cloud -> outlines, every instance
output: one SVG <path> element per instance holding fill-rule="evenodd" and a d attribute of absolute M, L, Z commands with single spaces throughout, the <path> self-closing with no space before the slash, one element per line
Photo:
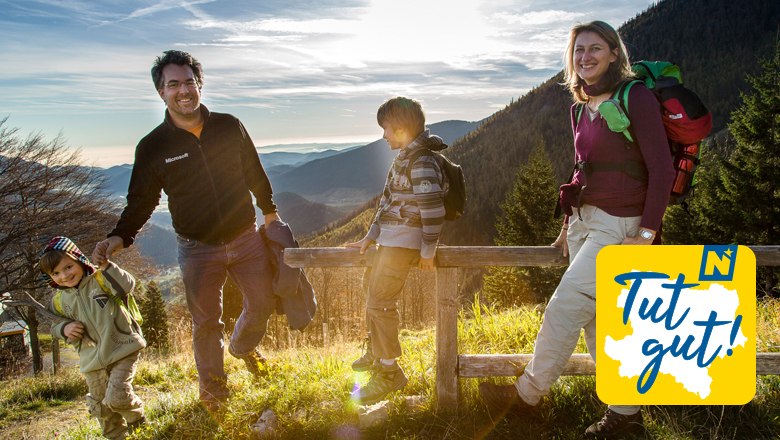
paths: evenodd
<path fill-rule="evenodd" d="M 502 22 L 508 25 L 519 25 L 538 27 L 547 26 L 558 23 L 565 23 L 568 27 L 574 21 L 583 16 L 584 13 L 559 10 L 545 10 L 543 11 L 536 11 L 524 13 L 502 12 L 495 13 L 490 17 L 498 22 Z"/>
<path fill-rule="evenodd" d="M 617 4 L 603 0 L 583 2 L 542 0 L 477 0 L 459 3 L 448 0 L 322 0 L 315 2 L 280 0 L 253 2 L 201 0 L 159 0 L 142 2 L 62 0 L 0 1 L 0 47 L 5 58 L 0 80 L 3 111 L 18 115 L 67 115 L 128 114 L 124 124 L 106 128 L 106 132 L 143 132 L 134 121 L 147 120 L 150 108 L 157 118 L 162 107 L 152 87 L 148 71 L 155 56 L 169 48 L 191 51 L 203 64 L 205 72 L 204 103 L 248 116 L 250 132 L 261 131 L 276 139 L 295 129 L 297 136 L 344 135 L 374 131 L 375 121 L 369 116 L 387 97 L 402 93 L 432 104 L 427 110 L 434 115 L 475 120 L 486 116 L 558 72 L 569 28 L 575 22 L 601 18 L 617 25 L 650 4 L 652 0 L 634 0 Z M 82 126 L 64 126 L 56 116 L 42 124 L 55 126 L 69 134 Z M 100 140 L 116 146 L 122 142 Z"/>

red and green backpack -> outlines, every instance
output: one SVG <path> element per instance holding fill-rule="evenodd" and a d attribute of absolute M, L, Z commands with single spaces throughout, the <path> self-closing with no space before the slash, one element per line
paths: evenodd
<path fill-rule="evenodd" d="M 679 67 L 672 63 L 664 61 L 639 61 L 631 65 L 636 79 L 624 82 L 610 99 L 600 105 L 599 110 L 612 132 L 622 132 L 629 143 L 634 144 L 636 138 L 633 133 L 628 112 L 628 98 L 631 87 L 638 83 L 642 83 L 653 92 L 661 105 L 662 117 L 672 156 L 675 173 L 675 178 L 670 197 L 670 204 L 682 204 L 693 188 L 695 167 L 699 164 L 702 140 L 709 134 L 712 127 L 712 114 L 693 91 L 684 86 Z M 623 171 L 633 177 L 643 180 L 647 180 L 647 173 L 643 163 L 625 162 Z M 590 171 L 599 171 L 599 163 L 589 163 Z M 577 111 L 577 122 L 581 116 L 582 108 L 581 104 Z M 610 171 L 615 170 L 612 164 Z"/>

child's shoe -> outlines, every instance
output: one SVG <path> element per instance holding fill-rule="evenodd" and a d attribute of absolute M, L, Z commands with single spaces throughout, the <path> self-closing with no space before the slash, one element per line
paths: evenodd
<path fill-rule="evenodd" d="M 360 358 L 353 362 L 351 366 L 353 371 L 360 372 L 367 371 L 375 369 L 379 361 L 373 354 L 371 345 L 370 336 L 365 339 L 363 346 L 364 354 Z"/>
<path fill-rule="evenodd" d="M 370 405 L 382 400 L 390 393 L 402 389 L 407 384 L 408 380 L 400 366 L 396 362 L 391 365 L 385 365 L 380 362 L 377 366 L 372 377 L 367 384 L 353 393 L 352 397 L 361 405 Z"/>

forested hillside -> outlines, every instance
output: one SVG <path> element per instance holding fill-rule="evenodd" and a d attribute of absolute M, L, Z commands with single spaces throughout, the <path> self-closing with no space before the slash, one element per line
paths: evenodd
<path fill-rule="evenodd" d="M 758 59 L 773 54 L 780 21 L 780 1 L 756 0 L 734 2 L 727 0 L 668 0 L 660 2 L 620 27 L 632 60 L 651 59 L 670 60 L 682 66 L 685 83 L 698 93 L 714 114 L 713 134 L 725 128 L 730 113 L 739 102 L 740 92 L 746 89 L 745 76 L 759 71 Z M 463 166 L 467 179 L 468 201 L 465 217 L 446 225 L 441 242 L 450 245 L 492 245 L 499 206 L 511 186 L 517 167 L 526 161 L 534 145 L 543 144 L 560 182 L 567 177 L 572 165 L 572 139 L 569 118 L 570 96 L 560 84 L 563 77 L 559 74 L 488 118 L 481 127 L 448 150 L 447 155 Z M 549 206 L 540 207 L 539 216 L 550 216 L 556 200 L 550 200 Z"/>

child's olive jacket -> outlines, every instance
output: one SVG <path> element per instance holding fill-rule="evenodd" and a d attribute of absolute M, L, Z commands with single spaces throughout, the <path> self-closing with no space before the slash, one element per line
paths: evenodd
<path fill-rule="evenodd" d="M 52 335 L 66 340 L 63 332 L 65 325 L 73 321 L 79 321 L 83 323 L 86 329 L 86 334 L 95 344 L 87 344 L 85 338 L 76 345 L 80 359 L 80 371 L 84 373 L 105 368 L 109 365 L 145 347 L 146 343 L 139 326 L 129 315 L 125 308 L 119 305 L 135 287 L 134 277 L 111 262 L 105 270 L 98 270 L 85 275 L 78 287 L 58 290 L 53 297 L 49 308 L 53 312 L 71 320 L 52 325 Z"/>

